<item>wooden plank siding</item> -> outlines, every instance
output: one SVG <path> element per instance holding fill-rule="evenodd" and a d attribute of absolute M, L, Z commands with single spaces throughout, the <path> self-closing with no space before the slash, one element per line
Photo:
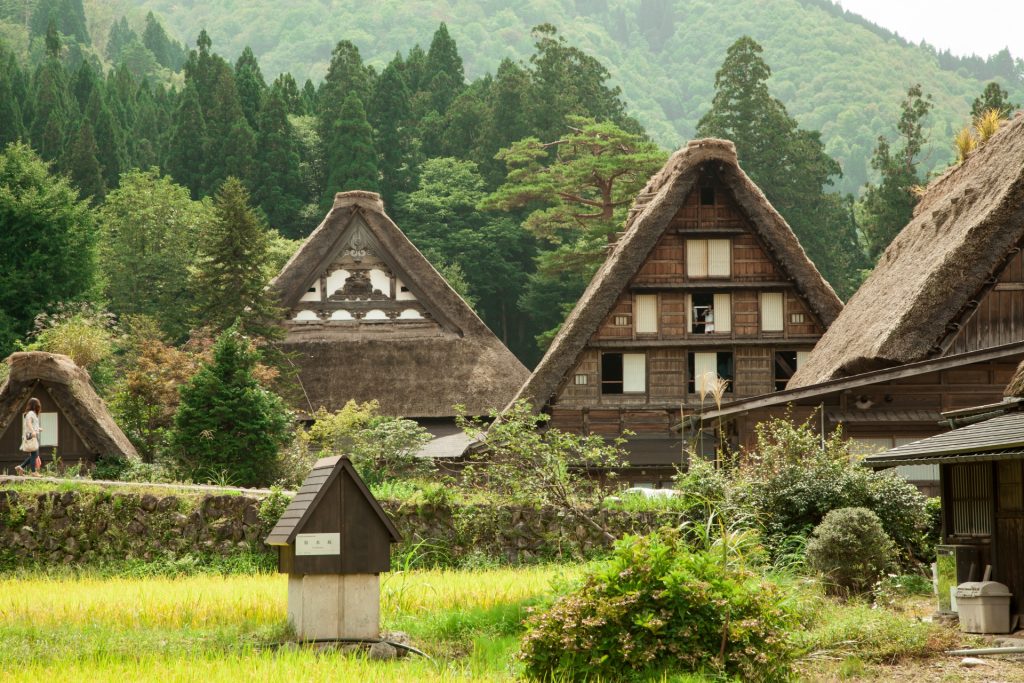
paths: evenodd
<path fill-rule="evenodd" d="M 690 391 L 690 353 L 731 353 L 733 374 L 725 401 L 774 391 L 775 352 L 808 352 L 825 330 L 733 198 L 731 191 L 710 171 L 696 185 L 594 333 L 548 404 L 552 419 L 550 424 L 565 430 L 614 436 L 626 428 L 646 437 L 678 437 L 671 429 L 683 409 L 690 412 L 702 405 L 698 395 Z M 645 392 L 602 394 L 601 359 L 604 353 L 644 353 L 646 362 Z M 766 333 L 762 329 L 761 292 L 771 292 L 782 296 L 783 321 L 781 331 Z M 643 334 L 636 333 L 637 295 L 656 295 L 656 330 Z M 714 331 L 708 334 L 703 326 L 690 331 L 695 295 L 707 300 L 715 310 Z M 687 268 L 690 260 L 697 270 L 692 277 Z M 713 204 L 701 203 L 710 199 L 709 187 L 714 190 Z M 585 384 L 577 384 L 576 375 L 586 376 Z M 728 321 L 724 318 L 726 296 L 728 301 Z M 728 276 L 707 274 L 725 272 L 727 265 Z"/>
<path fill-rule="evenodd" d="M 981 296 L 976 305 L 961 322 L 961 327 L 944 355 L 951 355 L 1024 340 L 1024 252 L 1018 252 L 1012 257 L 999 275 L 995 284 Z"/>

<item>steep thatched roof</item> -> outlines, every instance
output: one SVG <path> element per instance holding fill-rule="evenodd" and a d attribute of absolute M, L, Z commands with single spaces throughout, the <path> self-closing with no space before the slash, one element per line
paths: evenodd
<path fill-rule="evenodd" d="M 88 374 L 67 356 L 41 352 L 19 352 L 11 355 L 5 361 L 9 366 L 9 376 L 0 389 L 0 435 L 12 424 L 19 425 L 19 415 L 37 385 L 44 386 L 54 401 L 91 451 L 97 455 L 117 455 L 137 457 L 135 448 L 114 421 L 105 404 L 92 388 Z"/>
<path fill-rule="evenodd" d="M 1024 360 L 1018 366 L 1016 371 L 1004 391 L 1004 397 L 1009 398 L 1020 398 L 1024 399 Z"/>
<path fill-rule="evenodd" d="M 789 383 L 794 388 L 886 367 L 920 360 L 944 352 L 943 343 L 968 311 L 970 304 L 998 273 L 1013 248 L 1024 238 L 1024 117 L 1018 116 L 960 165 L 950 170 L 930 184 L 912 219 L 886 250 L 877 266 Z"/>
<path fill-rule="evenodd" d="M 737 204 L 750 221 L 758 235 L 772 252 L 782 270 L 794 281 L 797 289 L 823 325 L 829 326 L 842 309 L 842 303 L 805 253 L 788 224 L 740 167 L 733 143 L 727 140 L 704 139 L 693 141 L 675 153 L 640 193 L 629 213 L 625 231 L 569 316 L 544 357 L 516 397 L 530 400 L 537 408 L 547 402 L 588 341 L 608 314 L 619 296 L 642 265 L 700 178 L 705 165 L 713 165 L 720 179 L 731 191 Z"/>
<path fill-rule="evenodd" d="M 354 230 L 400 279 L 430 316 L 422 321 L 409 321 L 396 325 L 291 325 L 283 347 L 294 354 L 303 388 L 311 408 L 339 409 L 350 399 L 361 401 L 378 400 L 383 414 L 411 417 L 444 417 L 456 415 L 452 405 L 463 404 L 469 414 L 482 415 L 507 403 L 530 373 L 492 332 L 385 213 L 379 194 L 367 192 L 337 193 L 333 208 L 274 280 L 283 307 L 291 309 L 352 238 Z"/>

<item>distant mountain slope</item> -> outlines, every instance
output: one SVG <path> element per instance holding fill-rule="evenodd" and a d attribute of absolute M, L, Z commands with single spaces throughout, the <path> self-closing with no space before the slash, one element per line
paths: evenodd
<path fill-rule="evenodd" d="M 521 59 L 532 53 L 531 27 L 542 22 L 553 23 L 573 43 L 600 58 L 610 68 L 632 111 L 664 147 L 675 148 L 692 135 L 697 119 L 707 110 L 713 91 L 714 75 L 730 43 L 747 33 L 764 45 L 764 57 L 774 70 L 771 88 L 803 126 L 821 130 L 829 152 L 842 163 L 846 176 L 841 188 L 856 191 L 867 178 L 869 160 L 878 134 L 892 135 L 899 101 L 909 85 L 919 81 L 936 98 L 927 167 L 942 167 L 950 160 L 953 133 L 965 123 L 971 103 L 985 83 L 964 68 L 955 71 L 940 64 L 957 61 L 923 46 L 913 45 L 822 0 L 375 0 L 215 0 L 85 0 L 91 32 L 98 43 L 105 41 L 110 23 L 124 13 L 135 24 L 151 9 L 182 39 L 191 44 L 202 27 L 210 33 L 216 51 L 233 58 L 248 44 L 256 53 L 266 76 L 289 70 L 300 82 L 308 77 L 317 82 L 325 72 L 333 45 L 344 37 L 358 44 L 366 60 L 379 66 L 418 42 L 426 46 L 440 21 L 447 22 L 472 78 L 494 69 L 503 57 Z M 1024 94 L 1019 82 L 1003 82 L 1018 103 Z"/>

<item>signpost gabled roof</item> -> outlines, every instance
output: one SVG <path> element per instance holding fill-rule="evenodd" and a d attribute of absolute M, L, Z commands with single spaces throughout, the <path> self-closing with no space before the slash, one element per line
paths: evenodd
<path fill-rule="evenodd" d="M 349 459 L 343 455 L 319 459 L 265 541 L 266 545 L 277 546 L 291 545 L 326 493 L 339 476 L 348 476 L 388 531 L 391 542 L 401 541 L 401 536 L 391 520 L 362 480 Z M 356 520 L 345 520 L 350 525 Z"/>

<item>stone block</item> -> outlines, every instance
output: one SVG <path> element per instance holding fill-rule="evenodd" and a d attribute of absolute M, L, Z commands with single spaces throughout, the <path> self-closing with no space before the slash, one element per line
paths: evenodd
<path fill-rule="evenodd" d="M 290 575 L 288 583 L 288 616 L 300 640 L 316 640 L 346 638 L 358 638 L 375 639 L 379 637 L 380 607 L 379 576 L 374 574 L 332 575 Z"/>

